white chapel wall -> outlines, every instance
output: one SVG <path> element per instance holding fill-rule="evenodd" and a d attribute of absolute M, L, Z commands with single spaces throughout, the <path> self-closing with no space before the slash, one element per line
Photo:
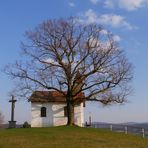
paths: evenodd
<path fill-rule="evenodd" d="M 31 126 L 34 127 L 41 127 L 56 126 L 65 125 L 67 122 L 67 117 L 64 117 L 64 106 L 66 106 L 65 104 L 53 103 L 32 103 L 31 107 L 32 107 L 31 111 L 32 113 L 32 117 Z M 74 115 L 75 122 L 77 125 L 82 126 L 84 118 L 83 105 L 83 103 L 80 104 L 82 105 L 77 105 L 74 110 L 75 116 Z M 47 110 L 46 117 L 42 117 L 40 116 L 41 114 L 41 107 L 46 107 Z"/>
<path fill-rule="evenodd" d="M 43 127 L 52 126 L 53 124 L 53 120 L 51 112 L 52 113 L 51 107 L 52 109 L 52 104 L 42 103 L 44 104 L 38 103 L 32 103 L 31 107 L 32 107 L 31 111 L 32 113 L 32 117 L 31 126 L 34 127 Z M 48 116 L 44 117 L 41 117 L 41 107 L 46 107 L 47 114 L 46 115 Z"/>
<path fill-rule="evenodd" d="M 83 126 L 84 118 L 84 114 L 83 103 L 79 104 L 81 105 L 76 105 L 74 111 L 74 116 L 75 124 L 77 124 L 79 126 Z"/>

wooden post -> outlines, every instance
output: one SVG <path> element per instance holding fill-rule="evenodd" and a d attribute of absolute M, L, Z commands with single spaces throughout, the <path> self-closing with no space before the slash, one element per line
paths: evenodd
<path fill-rule="evenodd" d="M 112 131 L 112 125 L 110 125 L 110 131 Z"/>
<path fill-rule="evenodd" d="M 128 132 L 127 126 L 125 126 L 125 134 L 129 133 Z"/>
<path fill-rule="evenodd" d="M 144 139 L 145 135 L 145 131 L 143 127 L 142 129 L 142 136 Z"/>

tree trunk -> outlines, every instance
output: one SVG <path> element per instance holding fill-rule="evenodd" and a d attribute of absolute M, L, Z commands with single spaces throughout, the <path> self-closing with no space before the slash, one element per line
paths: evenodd
<path fill-rule="evenodd" d="M 70 125 L 68 126 L 73 125 L 75 124 L 74 121 L 74 106 L 72 102 L 71 101 L 67 101 L 67 119 L 68 117 L 67 121 L 67 125 Z"/>

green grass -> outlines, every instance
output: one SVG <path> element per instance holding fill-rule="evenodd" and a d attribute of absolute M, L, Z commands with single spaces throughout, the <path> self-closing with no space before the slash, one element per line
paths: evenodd
<path fill-rule="evenodd" d="M 0 130 L 0 148 L 52 148 L 148 148 L 148 139 L 137 136 L 130 135 L 126 135 L 123 133 L 110 132 L 106 130 L 88 128 L 70 127 L 62 126 L 64 127 L 39 128 L 18 129 L 14 129 Z"/>

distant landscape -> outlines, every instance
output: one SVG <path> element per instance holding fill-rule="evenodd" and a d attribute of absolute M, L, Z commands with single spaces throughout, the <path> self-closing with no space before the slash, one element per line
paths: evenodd
<path fill-rule="evenodd" d="M 92 122 L 90 127 L 90 125 L 86 126 L 86 125 L 83 126 L 91 128 L 105 129 L 109 131 L 112 130 L 110 131 L 117 132 L 121 132 L 123 133 L 128 132 L 126 133 L 131 134 L 146 137 L 144 138 L 148 138 L 148 122 L 139 123 L 135 122 L 118 123 L 114 124 L 116 123 L 99 122 Z M 7 129 L 9 128 L 9 124 L 2 124 L 0 128 L 1 129 Z M 16 128 L 23 128 L 23 124 L 16 124 Z M 128 131 L 125 131 L 125 127 L 126 129 Z M 144 134 L 143 132 L 144 129 Z"/>
<path fill-rule="evenodd" d="M 148 130 L 148 122 L 142 122 L 140 123 L 136 122 L 132 122 L 118 123 L 114 123 L 100 122 L 92 122 L 92 124 L 97 124 L 106 126 L 104 125 L 108 126 L 106 125 L 120 126 L 118 125 L 125 126 L 130 126 L 128 127 L 132 126 L 130 127 L 136 127 L 143 128 Z"/>
<path fill-rule="evenodd" d="M 92 125 L 97 125 L 95 124 L 100 125 L 100 129 L 102 125 L 102 128 L 104 125 L 104 129 L 106 126 L 106 128 L 110 126 L 111 125 L 115 126 L 113 127 L 122 126 L 127 126 L 131 127 L 144 128 L 146 130 L 148 130 L 148 122 L 141 122 L 143 123 L 133 122 L 119 123 L 115 123 L 101 122 L 92 122 Z M 1 128 L 8 128 L 9 124 L 3 124 L 2 123 Z M 23 125 L 24 124 L 16 124 L 16 128 L 21 128 Z"/>

